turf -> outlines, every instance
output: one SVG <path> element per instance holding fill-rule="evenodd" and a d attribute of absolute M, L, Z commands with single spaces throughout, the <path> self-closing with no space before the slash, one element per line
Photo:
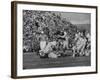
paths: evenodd
<path fill-rule="evenodd" d="M 38 68 L 36 69 L 41 68 L 47 68 L 62 67 L 75 67 L 79 66 L 77 67 L 82 66 L 91 66 L 90 56 L 86 57 L 86 56 L 75 57 L 69 56 L 57 58 L 58 59 L 44 58 L 44 59 L 39 57 L 39 56 L 34 53 L 24 53 L 23 56 L 23 69 L 34 69 Z"/>

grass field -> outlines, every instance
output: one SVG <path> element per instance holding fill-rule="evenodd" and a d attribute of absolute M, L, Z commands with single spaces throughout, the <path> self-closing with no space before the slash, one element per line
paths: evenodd
<path fill-rule="evenodd" d="M 23 56 L 23 69 L 30 69 L 43 68 L 47 68 L 62 67 L 71 67 L 75 66 L 73 67 L 78 66 L 90 66 L 91 65 L 90 56 L 86 57 L 86 56 L 79 57 L 75 57 L 73 58 L 72 56 L 68 56 L 55 59 L 47 58 L 43 58 L 45 59 L 41 58 L 35 54 L 31 53 L 24 53 Z"/>

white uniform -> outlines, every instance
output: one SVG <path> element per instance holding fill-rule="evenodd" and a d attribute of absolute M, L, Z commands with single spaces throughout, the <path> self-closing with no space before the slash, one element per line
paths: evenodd
<path fill-rule="evenodd" d="M 89 39 L 87 40 L 91 42 L 91 37 L 89 33 L 85 36 Z"/>
<path fill-rule="evenodd" d="M 80 55 L 82 55 L 84 52 L 83 50 L 84 50 L 86 44 L 86 39 L 81 37 L 77 37 L 76 45 L 73 47 L 74 53 L 73 56 L 75 56 L 76 53 L 75 53 L 75 49 L 77 52 L 79 52 Z M 79 52 L 80 51 L 80 52 Z"/>
<path fill-rule="evenodd" d="M 47 52 L 52 51 L 52 45 L 56 46 L 54 45 L 56 45 L 56 41 L 52 41 L 54 42 L 48 42 L 48 43 L 44 49 L 44 51 L 43 49 L 44 53 L 49 53 Z"/>
<path fill-rule="evenodd" d="M 48 54 L 49 59 L 50 58 L 57 58 L 58 57 L 55 53 L 51 52 Z"/>
<path fill-rule="evenodd" d="M 67 36 L 64 38 L 67 40 L 63 41 L 63 48 L 65 48 L 65 46 L 68 50 L 68 41 L 69 37 Z"/>
<path fill-rule="evenodd" d="M 40 49 L 43 50 L 45 49 L 46 45 L 46 41 L 40 41 Z"/>
<path fill-rule="evenodd" d="M 81 50 L 80 53 L 81 54 L 82 54 L 86 44 L 86 39 L 84 39 L 80 37 L 76 44 L 76 47 L 78 51 Z"/>

